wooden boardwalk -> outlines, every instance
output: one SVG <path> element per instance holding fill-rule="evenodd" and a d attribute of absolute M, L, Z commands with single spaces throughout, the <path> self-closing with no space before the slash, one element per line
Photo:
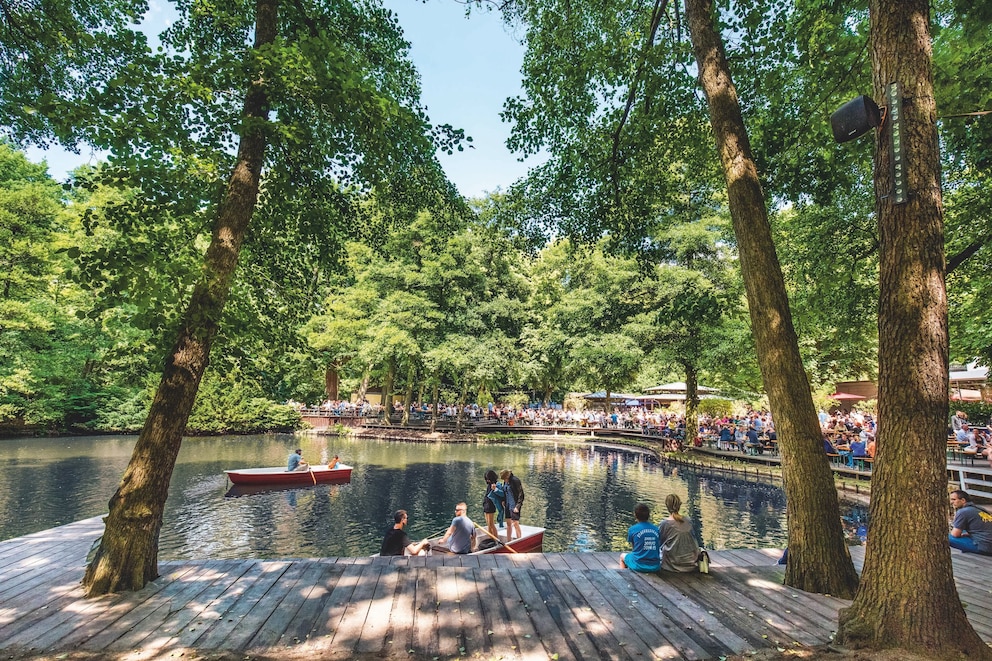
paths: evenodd
<path fill-rule="evenodd" d="M 161 577 L 137 592 L 84 600 L 79 586 L 86 554 L 104 527 L 99 517 L 0 543 L 0 653 L 57 655 L 76 651 L 136 661 L 224 651 L 275 656 L 291 654 L 330 659 L 355 657 L 521 659 L 708 659 L 770 647 L 795 648 L 829 642 L 843 600 L 806 593 L 782 586 L 777 550 L 711 551 L 713 574 L 646 576 L 616 569 L 616 553 L 500 555 L 447 557 L 173 561 L 160 563 Z M 959 590 L 978 632 L 992 641 L 992 600 L 985 583 L 992 559 L 953 553 Z M 853 548 L 856 565 L 861 566 L 863 548 Z"/>

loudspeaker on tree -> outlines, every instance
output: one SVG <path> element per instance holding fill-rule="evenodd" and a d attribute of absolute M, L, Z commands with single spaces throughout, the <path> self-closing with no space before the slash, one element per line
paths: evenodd
<path fill-rule="evenodd" d="M 880 124 L 880 110 L 876 103 L 868 96 L 862 95 L 846 103 L 831 115 L 830 121 L 835 142 L 842 143 L 858 138 Z"/>

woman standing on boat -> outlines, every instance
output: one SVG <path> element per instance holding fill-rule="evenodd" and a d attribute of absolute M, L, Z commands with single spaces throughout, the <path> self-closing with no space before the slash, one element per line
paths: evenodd
<path fill-rule="evenodd" d="M 497 488 L 498 477 L 495 471 L 490 469 L 485 473 L 486 489 L 483 499 L 483 511 L 487 526 L 487 531 L 494 540 L 498 540 L 498 531 L 496 526 L 497 500 L 493 496 Z"/>
<path fill-rule="evenodd" d="M 507 522 L 507 543 L 513 539 L 513 531 L 516 530 L 516 537 L 519 539 L 522 535 L 520 524 L 520 513 L 524 498 L 524 492 L 521 480 L 508 470 L 504 469 L 500 474 L 501 479 L 505 485 L 504 489 L 506 498 Z"/>

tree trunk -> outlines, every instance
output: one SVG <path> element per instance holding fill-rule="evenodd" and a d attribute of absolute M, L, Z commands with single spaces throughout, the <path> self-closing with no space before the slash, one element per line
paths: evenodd
<path fill-rule="evenodd" d="M 875 99 L 885 99 L 888 85 L 896 81 L 903 87 L 902 134 L 909 194 L 907 202 L 896 205 L 892 193 L 890 136 L 892 112 L 876 139 L 874 180 L 880 241 L 878 447 L 872 481 L 869 534 L 861 585 L 851 607 L 841 612 L 837 639 L 845 644 L 886 648 L 898 646 L 934 659 L 991 659 L 992 653 L 968 622 L 954 583 L 947 539 L 946 421 L 948 412 L 948 330 L 939 156 L 927 0 L 870 0 L 869 7 Z"/>
<path fill-rule="evenodd" d="M 196 285 L 147 418 L 137 441 L 130 461 L 117 490 L 110 501 L 105 531 L 96 554 L 88 566 L 83 581 L 87 596 L 91 597 L 122 590 L 137 590 L 158 576 L 157 561 L 159 535 L 171 477 L 187 423 L 229 293 L 239 254 L 256 203 L 266 143 L 264 125 L 268 117 L 268 101 L 263 74 L 259 72 L 248 90 L 244 106 L 245 127 L 241 136 L 237 160 L 218 210 L 210 243 L 204 258 L 203 278 Z M 256 49 L 275 40 L 277 0 L 258 0 L 256 7 Z"/>
<path fill-rule="evenodd" d="M 822 445 L 822 437 L 789 308 L 784 279 L 772 239 L 765 202 L 723 46 L 713 24 L 712 0 L 686 0 L 686 14 L 702 87 L 708 101 L 711 121 L 728 188 L 728 199 L 738 249 L 758 359 L 780 441 L 784 487 L 787 495 L 788 541 L 789 554 L 785 583 L 800 589 L 851 598 L 859 581 L 843 536 L 834 481 Z"/>
<path fill-rule="evenodd" d="M 690 363 L 685 363 L 684 366 L 686 374 L 686 390 L 685 409 L 686 427 L 685 442 L 688 447 L 694 447 L 698 434 L 698 406 L 699 402 L 698 391 L 698 371 L 694 365 Z"/>
<path fill-rule="evenodd" d="M 411 365 L 408 371 L 406 389 L 404 399 L 404 410 L 403 412 L 401 426 L 406 427 L 409 425 L 410 410 L 412 405 L 414 385 L 414 380 L 416 376 L 416 368 Z"/>
<path fill-rule="evenodd" d="M 392 393 L 395 376 L 396 369 L 394 360 L 390 358 L 386 376 L 382 389 L 382 399 L 385 413 L 384 418 L 384 423 L 388 426 L 392 424 L 390 418 L 393 411 Z"/>
<path fill-rule="evenodd" d="M 438 410 L 439 390 L 439 382 L 435 380 L 432 390 L 432 400 L 430 426 L 429 433 L 434 434 L 436 430 L 436 426 Z"/>
<path fill-rule="evenodd" d="M 608 388 L 605 392 L 605 396 L 604 411 L 607 416 L 610 412 L 611 400 L 611 393 Z"/>
<path fill-rule="evenodd" d="M 325 398 L 335 401 L 339 399 L 339 377 L 338 370 L 341 366 L 336 362 L 325 369 Z"/>

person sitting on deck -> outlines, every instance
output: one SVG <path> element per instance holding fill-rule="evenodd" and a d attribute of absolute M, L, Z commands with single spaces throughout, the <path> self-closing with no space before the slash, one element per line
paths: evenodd
<path fill-rule="evenodd" d="M 975 553 L 985 555 L 992 555 L 992 514 L 983 509 L 976 506 L 967 492 L 962 490 L 955 490 L 950 493 L 949 497 L 950 503 L 956 512 L 948 538 L 951 547 L 967 553 Z"/>
<path fill-rule="evenodd" d="M 693 530 L 692 521 L 679 513 L 681 506 L 681 499 L 676 494 L 671 494 L 666 498 L 665 505 L 669 513 L 669 517 L 662 521 L 659 527 L 659 533 L 661 540 L 661 569 L 666 571 L 681 572 L 685 573 L 698 571 L 699 547 Z"/>
<path fill-rule="evenodd" d="M 289 455 L 287 465 L 287 471 L 304 471 L 309 470 L 309 464 L 302 458 L 302 450 L 298 448 L 294 452 Z"/>
<path fill-rule="evenodd" d="M 408 513 L 401 509 L 393 513 L 394 525 L 387 530 L 380 551 L 380 556 L 421 555 L 429 546 L 429 540 L 425 539 L 418 543 L 411 542 L 404 529 L 408 521 Z"/>
<path fill-rule="evenodd" d="M 660 567 L 660 538 L 659 529 L 649 521 L 650 515 L 650 509 L 646 504 L 640 503 L 635 507 L 633 512 L 636 522 L 628 530 L 627 540 L 632 546 L 632 552 L 621 554 L 620 559 L 621 568 L 628 568 L 638 572 L 651 573 L 657 572 Z"/>

